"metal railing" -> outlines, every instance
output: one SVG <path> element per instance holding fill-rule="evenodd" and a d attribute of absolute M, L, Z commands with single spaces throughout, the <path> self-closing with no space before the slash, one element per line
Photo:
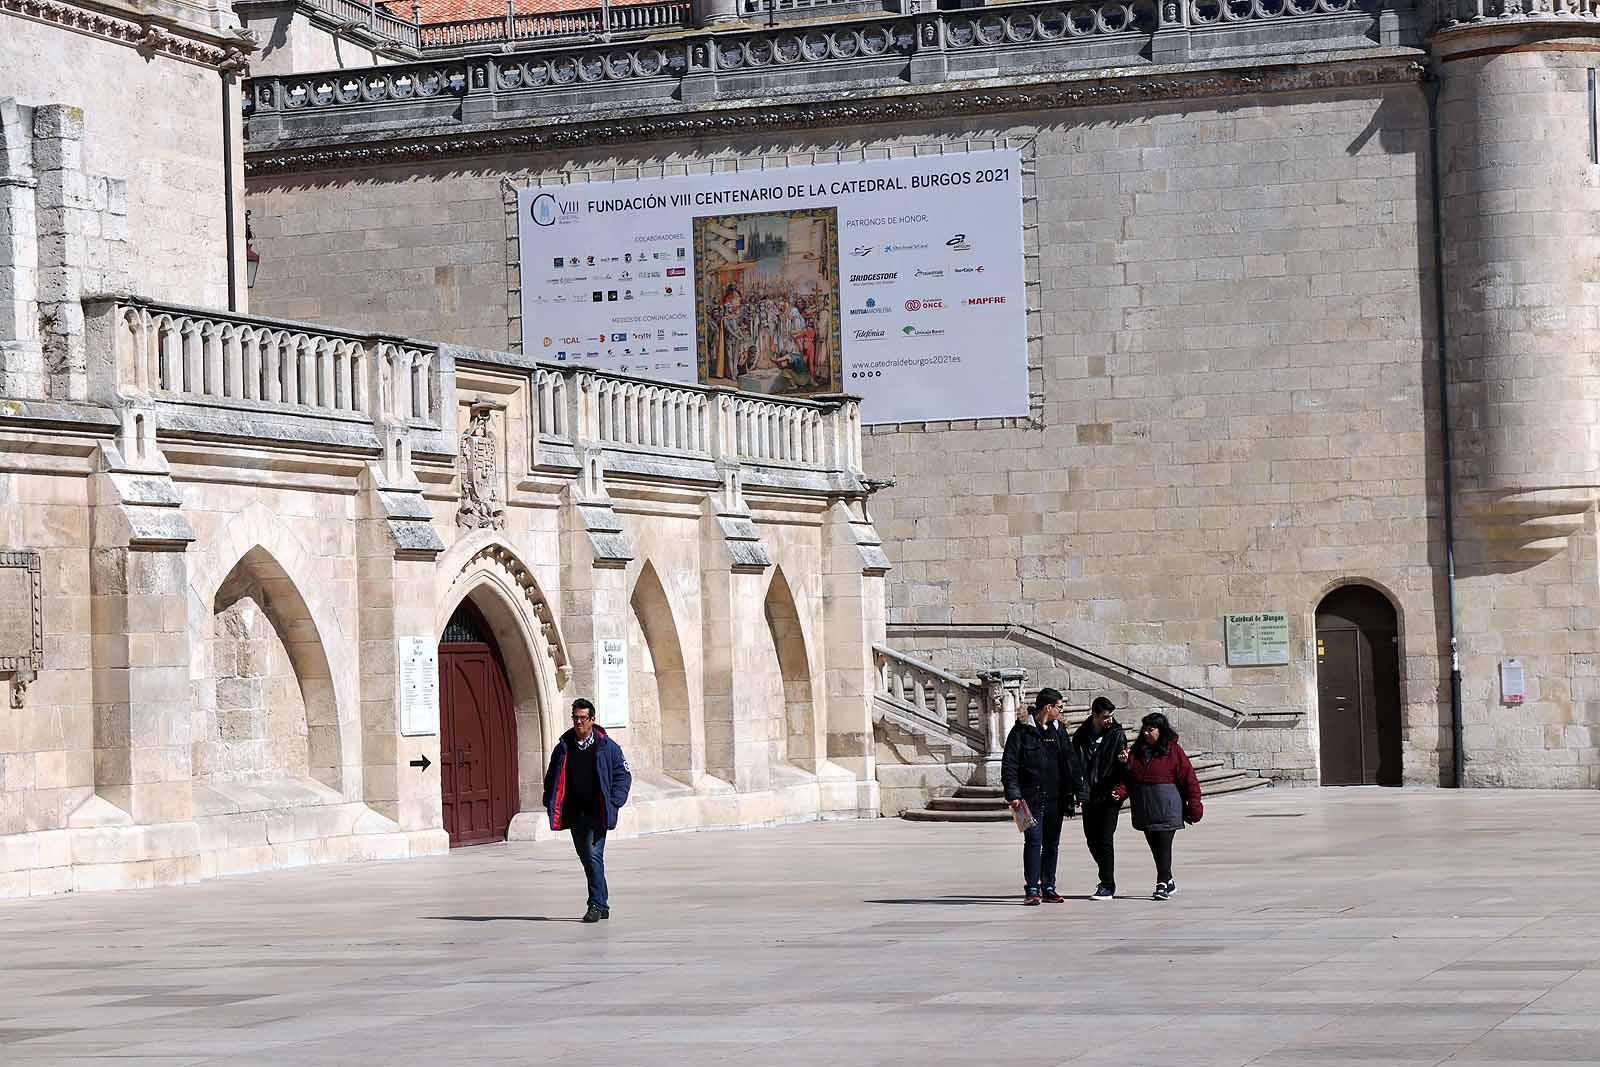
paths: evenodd
<path fill-rule="evenodd" d="M 1252 719 L 1273 719 L 1299 717 L 1302 713 L 1295 709 L 1250 709 L 1240 708 L 1080 645 L 1065 640 L 1050 632 L 1030 625 L 1004 622 L 980 623 L 891 623 L 887 627 L 888 637 L 912 638 L 944 637 L 971 640 L 998 640 L 1022 645 L 1043 653 L 1054 661 L 1087 667 L 1102 673 L 1122 675 L 1133 687 L 1161 697 L 1172 706 L 1194 711 L 1214 718 L 1223 717 L 1224 724 L 1237 728 Z"/>
<path fill-rule="evenodd" d="M 373 33 L 414 48 L 419 45 L 419 27 L 414 21 L 398 17 L 371 0 L 309 0 L 311 5 L 342 23 L 351 26 L 363 26 Z"/>

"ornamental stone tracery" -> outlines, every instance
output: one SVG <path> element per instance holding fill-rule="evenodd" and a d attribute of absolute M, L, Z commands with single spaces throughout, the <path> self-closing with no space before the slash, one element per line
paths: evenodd
<path fill-rule="evenodd" d="M 557 688 L 564 689 L 572 678 L 570 660 L 550 606 L 533 575 L 509 548 L 499 544 L 490 544 L 473 554 L 459 569 L 456 580 L 476 567 L 484 565 L 490 566 L 520 590 L 539 626 L 544 648 L 555 669 Z"/>

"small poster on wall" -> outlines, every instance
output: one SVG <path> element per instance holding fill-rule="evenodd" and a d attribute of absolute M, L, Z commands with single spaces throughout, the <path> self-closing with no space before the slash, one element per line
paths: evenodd
<path fill-rule="evenodd" d="M 608 729 L 626 726 L 628 722 L 629 698 L 627 641 L 622 639 L 600 639 L 597 649 L 596 690 L 594 700 L 596 707 L 596 720 L 599 725 Z"/>

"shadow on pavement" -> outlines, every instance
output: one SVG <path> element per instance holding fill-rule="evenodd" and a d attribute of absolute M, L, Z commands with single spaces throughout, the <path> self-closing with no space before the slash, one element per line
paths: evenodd
<path fill-rule="evenodd" d="M 572 917 L 555 917 L 524 915 L 433 915 L 420 917 L 424 919 L 471 922 L 518 921 L 537 922 L 580 922 L 580 918 Z"/>
<path fill-rule="evenodd" d="M 912 898 L 874 899 L 862 901 L 871 904 L 904 905 L 955 905 L 962 906 L 979 905 L 1022 906 L 1022 897 L 1016 894 L 983 896 L 975 895 L 950 895 L 932 898 Z"/>

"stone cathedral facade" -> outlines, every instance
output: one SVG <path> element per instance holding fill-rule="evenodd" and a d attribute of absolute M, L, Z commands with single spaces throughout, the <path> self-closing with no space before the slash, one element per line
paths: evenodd
<path fill-rule="evenodd" d="M 872 723 L 873 646 L 883 641 L 886 560 L 865 507 L 858 405 L 852 400 L 784 401 L 551 368 L 514 353 L 260 316 L 249 311 L 238 76 L 252 45 L 227 9 L 104 10 L 43 5 L 0 15 L 0 651 L 0 896 L 150 885 L 317 862 L 426 855 L 459 845 L 543 835 L 542 772 L 575 697 L 592 696 L 632 762 L 636 786 L 621 829 L 636 832 L 878 814 Z M 167 108 L 134 123 L 129 95 Z"/>
<path fill-rule="evenodd" d="M 347 18 L 334 0 L 224 3 L 0 0 L 0 689 L 0 896 L 162 883 L 318 861 L 410 855 L 543 832 L 539 774 L 573 696 L 603 694 L 639 781 L 626 828 L 639 831 L 897 813 L 907 797 L 982 775 L 1023 681 L 1173 714 L 1187 741 L 1283 783 L 1600 787 L 1597 295 L 1596 13 L 1569 1 L 1414 4 L 1405 0 L 1038 0 L 943 9 L 915 2 L 638 4 L 607 15 L 429 25 L 387 4 Z M 1026 418 L 866 426 L 852 397 L 796 401 L 639 381 L 542 363 L 519 308 L 517 185 L 709 173 L 996 147 L 1022 154 L 1030 412 Z M 1227 617 L 1281 619 L 1283 656 L 1247 665 L 1228 647 Z M 886 720 L 938 690 L 939 709 L 919 733 Z"/>
<path fill-rule="evenodd" d="M 1105 691 L 1129 708 L 1172 707 L 1195 743 L 1285 782 L 1595 787 L 1600 784 L 1596 681 L 1596 329 L 1596 12 L 1567 0 L 1169 0 L 1027 3 L 691 4 L 675 27 L 613 33 L 608 41 L 541 37 L 519 22 L 493 43 L 462 42 L 465 25 L 421 31 L 439 45 L 374 66 L 266 72 L 247 83 L 247 189 L 264 265 L 258 297 L 269 309 L 516 349 L 537 325 L 521 321 L 511 187 L 750 170 L 1006 147 L 1021 153 L 1032 404 L 1029 418 L 868 426 L 864 470 L 892 483 L 874 501 L 889 560 L 888 635 L 897 648 L 959 675 L 1009 665 L 1086 700 Z M 1265 665 L 1229 658 L 1228 617 L 1277 619 L 1287 648 Z"/>

